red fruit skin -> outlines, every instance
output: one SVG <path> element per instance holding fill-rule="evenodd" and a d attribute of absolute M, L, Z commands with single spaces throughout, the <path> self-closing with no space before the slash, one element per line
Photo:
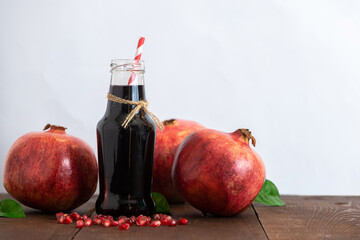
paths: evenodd
<path fill-rule="evenodd" d="M 153 170 L 153 181 L 152 190 L 155 192 L 159 192 L 165 196 L 169 203 L 184 203 L 184 200 L 181 196 L 176 190 L 172 182 L 171 175 L 172 168 L 175 156 L 177 149 L 184 138 L 193 132 L 200 129 L 204 129 L 204 126 L 192 121 L 183 120 L 177 119 L 172 119 L 163 122 L 165 129 L 161 131 L 159 130 L 157 131 L 155 147 Z"/>
<path fill-rule="evenodd" d="M 69 211 L 83 204 L 92 196 L 96 189 L 98 173 L 98 168 L 96 158 L 90 146 L 78 138 L 66 134 L 63 128 L 53 128 L 48 131 L 42 132 L 32 132 L 22 136 L 14 143 L 7 154 L 4 171 L 4 186 L 8 193 L 20 202 L 27 206 L 49 212 Z"/>
<path fill-rule="evenodd" d="M 209 129 L 203 129 L 195 132 L 189 135 L 182 143 L 177 152 L 172 172 L 172 178 L 177 189 L 190 204 L 204 213 L 208 213 L 220 216 L 229 216 L 237 214 L 245 210 L 252 202 L 259 192 L 265 180 L 265 167 L 261 158 L 249 145 L 249 139 L 242 133 L 238 130 L 232 133 L 226 133 Z"/>

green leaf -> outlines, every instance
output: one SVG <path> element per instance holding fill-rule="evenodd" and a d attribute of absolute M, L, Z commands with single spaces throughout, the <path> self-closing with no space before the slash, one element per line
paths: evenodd
<path fill-rule="evenodd" d="M 21 205 L 16 201 L 12 199 L 5 199 L 1 201 L 0 202 L 0 217 L 17 218 L 22 218 L 26 217 L 24 213 L 24 211 Z"/>
<path fill-rule="evenodd" d="M 155 202 L 156 209 L 156 213 L 162 213 L 171 215 L 170 210 L 169 204 L 168 203 L 166 199 L 162 194 L 155 192 L 153 192 L 152 195 Z"/>
<path fill-rule="evenodd" d="M 256 202 L 269 206 L 283 206 L 286 204 L 280 199 L 280 195 L 278 190 L 274 183 L 269 180 L 266 179 L 262 188 L 257 196 L 254 200 L 254 202 Z"/>

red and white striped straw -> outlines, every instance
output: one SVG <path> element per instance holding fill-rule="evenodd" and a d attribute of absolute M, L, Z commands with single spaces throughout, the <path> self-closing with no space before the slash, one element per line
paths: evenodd
<path fill-rule="evenodd" d="M 135 56 L 134 60 L 140 60 L 141 58 L 142 51 L 145 39 L 144 37 L 140 37 L 140 39 L 139 39 L 137 47 Z M 129 78 L 128 85 L 130 85 L 135 81 L 136 73 L 132 73 L 131 77 Z"/>
<path fill-rule="evenodd" d="M 141 58 L 142 51 L 145 39 L 144 37 L 140 37 L 140 39 L 139 39 L 137 47 L 135 56 L 135 60 L 140 60 Z"/>

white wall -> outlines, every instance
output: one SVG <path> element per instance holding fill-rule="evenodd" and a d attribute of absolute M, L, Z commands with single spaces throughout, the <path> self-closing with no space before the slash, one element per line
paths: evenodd
<path fill-rule="evenodd" d="M 250 128 L 258 141 L 256 151 L 263 157 L 267 170 L 267 177 L 275 182 L 283 194 L 339 194 L 358 195 L 360 191 L 359 171 L 360 167 L 360 94 L 360 1 L 283 1 L 279 0 L 243 1 L 230 0 L 214 1 L 166 1 L 79 1 L 36 1 L 0 0 L 0 171 L 2 172 L 7 151 L 16 139 L 27 132 L 41 130 L 46 123 L 68 126 L 68 132 L 85 140 L 96 150 L 95 125 L 104 113 L 110 74 L 109 69 L 110 60 L 116 58 L 133 58 L 139 35 L 147 37 L 142 57 L 146 62 L 146 87 L 151 110 L 162 119 L 177 118 L 195 120 L 209 127 L 229 132 L 242 127 Z M 0 191 L 5 192 L 1 175 L 0 182 Z"/>

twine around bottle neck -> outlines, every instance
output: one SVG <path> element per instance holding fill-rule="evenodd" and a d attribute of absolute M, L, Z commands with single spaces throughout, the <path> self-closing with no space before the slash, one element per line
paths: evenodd
<path fill-rule="evenodd" d="M 152 118 L 159 129 L 163 131 L 164 127 L 162 123 L 159 119 L 159 118 L 149 111 L 147 107 L 148 106 L 148 102 L 145 100 L 144 102 L 143 100 L 139 101 L 132 101 L 121 98 L 114 95 L 110 93 L 107 94 L 107 99 L 111 101 L 123 104 L 134 105 L 136 106 L 129 114 L 124 121 L 121 126 L 125 128 L 127 127 L 130 122 L 134 117 L 137 112 L 141 109 L 142 109 Z"/>

